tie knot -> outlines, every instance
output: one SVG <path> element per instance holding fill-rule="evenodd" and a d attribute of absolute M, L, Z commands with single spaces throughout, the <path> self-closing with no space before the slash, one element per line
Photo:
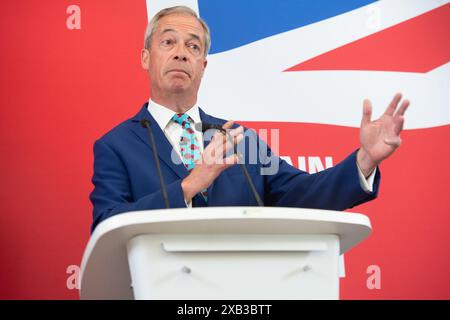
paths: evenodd
<path fill-rule="evenodd" d="M 182 127 L 187 128 L 185 127 L 190 127 L 190 122 L 192 121 L 188 114 L 184 113 L 180 113 L 178 114 L 174 114 L 174 116 L 172 118 L 173 121 L 179 123 Z"/>

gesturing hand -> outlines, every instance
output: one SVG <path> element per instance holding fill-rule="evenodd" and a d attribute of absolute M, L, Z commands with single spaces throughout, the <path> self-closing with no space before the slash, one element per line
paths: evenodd
<path fill-rule="evenodd" d="M 226 169 L 239 161 L 237 154 L 227 155 L 230 150 L 243 139 L 243 127 L 241 126 L 235 129 L 231 129 L 234 123 L 233 121 L 229 121 L 223 125 L 223 129 L 228 130 L 228 137 L 219 132 L 215 133 L 211 141 L 205 149 L 202 154 L 201 160 L 197 161 L 195 167 L 186 178 L 182 181 L 181 185 L 186 201 L 190 201 L 195 195 L 212 184 L 215 179 Z"/>
<path fill-rule="evenodd" d="M 400 134 L 403 128 L 404 120 L 404 114 L 410 103 L 407 99 L 402 102 L 399 108 L 397 108 L 402 97 L 401 93 L 397 93 L 382 116 L 378 119 L 371 121 L 372 107 L 370 100 L 366 99 L 363 104 L 363 114 L 360 131 L 360 139 L 361 147 L 357 155 L 357 159 L 358 165 L 366 177 L 370 175 L 374 168 L 383 160 L 387 158 L 400 146 L 401 142 Z"/>

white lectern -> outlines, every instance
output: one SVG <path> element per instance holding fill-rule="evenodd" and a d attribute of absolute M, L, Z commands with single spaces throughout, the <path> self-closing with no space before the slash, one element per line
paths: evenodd
<path fill-rule="evenodd" d="M 207 207 L 205 208 L 153 210 L 131 212 L 114 216 L 99 224 L 90 239 L 83 256 L 81 267 L 80 299 L 279 299 L 339 299 L 338 257 L 359 243 L 371 233 L 370 220 L 362 214 L 310 209 L 264 207 Z"/>

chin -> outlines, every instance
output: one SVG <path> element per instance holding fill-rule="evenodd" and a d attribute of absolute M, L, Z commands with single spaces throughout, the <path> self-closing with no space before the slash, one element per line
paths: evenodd
<path fill-rule="evenodd" d="M 173 83 L 169 86 L 169 90 L 173 92 L 180 92 L 187 91 L 189 88 L 189 86 L 184 83 Z"/>

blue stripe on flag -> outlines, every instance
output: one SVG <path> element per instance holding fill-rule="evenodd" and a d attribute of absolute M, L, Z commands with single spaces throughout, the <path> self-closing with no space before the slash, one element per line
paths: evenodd
<path fill-rule="evenodd" d="M 211 30 L 212 40 L 211 54 L 229 50 L 264 38 L 310 24 L 356 9 L 374 2 L 377 0 L 281 0 L 225 0 L 221 1 L 215 0 L 198 0 L 199 11 L 200 15 L 208 24 Z"/>

